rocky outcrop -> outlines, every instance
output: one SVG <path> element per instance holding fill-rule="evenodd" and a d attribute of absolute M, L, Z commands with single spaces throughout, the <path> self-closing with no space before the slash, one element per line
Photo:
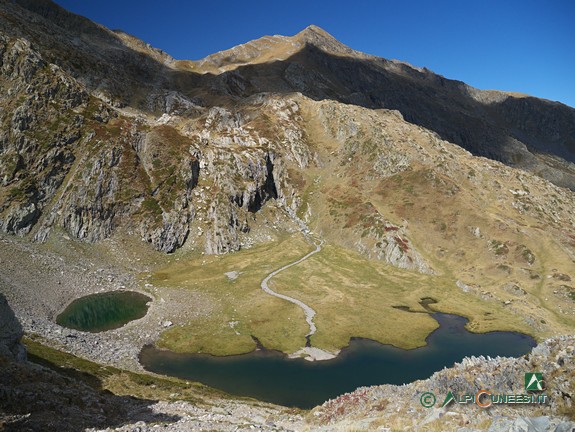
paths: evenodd
<path fill-rule="evenodd" d="M 23 330 L 8 303 L 4 295 L 0 293 L 0 356 L 5 357 L 19 361 L 26 361 L 26 350 L 20 341 L 23 335 Z"/>
<path fill-rule="evenodd" d="M 370 56 L 350 49 L 319 28 L 311 26 L 293 37 L 276 36 L 263 38 L 210 56 L 198 62 L 175 61 L 167 55 L 134 38 L 119 32 L 112 32 L 85 19 L 69 13 L 48 1 L 36 2 L 20 0 L 14 5 L 3 6 L 12 18 L 10 31 L 20 36 L 26 36 L 44 50 L 48 61 L 57 64 L 77 79 L 94 95 L 116 106 L 132 106 L 156 113 L 184 109 L 193 109 L 193 105 L 209 104 L 214 93 L 231 96 L 252 97 L 265 92 L 288 93 L 299 91 L 314 99 L 330 99 L 372 108 L 394 109 L 400 111 L 406 120 L 434 131 L 444 139 L 458 144 L 475 154 L 492 158 L 537 173 L 561 186 L 574 187 L 575 171 L 569 163 L 575 161 L 574 110 L 559 103 L 494 91 L 480 91 L 458 81 L 448 80 L 424 68 L 416 68 L 404 63 Z M 59 27 L 47 40 L 41 28 L 55 24 Z M 549 154 L 562 159 L 549 159 Z M 24 25 L 32 21 L 36 26 Z"/>
<path fill-rule="evenodd" d="M 460 193 L 461 172 L 475 172 L 466 161 L 469 152 L 456 150 L 442 138 L 446 138 L 474 152 L 533 170 L 556 183 L 569 186 L 573 110 L 563 106 L 495 92 L 483 92 L 402 63 L 380 59 L 354 51 L 313 25 L 295 36 L 266 38 L 209 58 L 202 63 L 179 62 L 128 35 L 109 30 L 67 12 L 47 0 L 39 2 L 22 0 L 1 3 L 0 36 L 1 109 L 0 148 L 0 230 L 44 242 L 56 226 L 79 240 L 96 242 L 120 231 L 135 234 L 161 252 L 173 252 L 187 243 L 210 254 L 235 251 L 281 232 L 293 232 L 295 215 L 332 242 L 401 268 L 430 273 L 434 271 L 409 225 L 406 208 L 417 203 L 405 196 L 396 215 L 380 198 L 395 187 L 388 182 L 407 180 L 406 192 L 416 197 L 415 183 L 423 190 L 430 184 L 444 196 L 453 197 Z M 535 208 L 555 220 L 570 208 L 542 201 L 529 206 L 530 195 L 514 196 L 514 206 L 520 213 Z M 475 188 L 489 187 L 482 174 L 472 180 Z M 554 156 L 539 154 L 546 144 L 551 143 Z M 201 68 L 222 69 L 216 75 Z M 452 113 L 453 105 L 466 108 Z"/>
<path fill-rule="evenodd" d="M 0 429 L 8 431 L 42 431 L 54 430 L 71 432 L 90 428 L 105 429 L 122 425 L 128 422 L 140 422 L 176 421 L 179 417 L 156 412 L 151 407 L 153 401 L 131 397 L 118 396 L 101 389 L 102 383 L 100 379 L 93 375 L 79 373 L 67 368 L 63 371 L 50 369 L 30 362 L 18 362 L 0 356 Z"/>
<path fill-rule="evenodd" d="M 242 82 L 242 97 L 263 92 L 300 92 L 314 100 L 335 100 L 374 109 L 386 108 L 399 111 L 407 121 L 435 132 L 444 140 L 458 144 L 473 154 L 490 158 L 536 173 L 562 187 L 575 188 L 575 130 L 575 109 L 562 104 L 530 97 L 494 91 L 480 91 L 461 82 L 447 79 L 425 68 L 419 69 L 398 61 L 390 61 L 356 52 L 338 42 L 322 30 L 312 26 L 294 37 L 277 39 L 269 47 L 267 37 L 245 44 L 264 51 L 250 57 L 255 59 L 252 63 L 243 63 L 240 51 L 226 50 L 226 68 L 234 67 L 234 83 Z M 215 88 L 221 94 L 238 94 L 232 83 L 220 80 Z M 286 47 L 279 51 L 278 44 Z M 265 63 L 256 59 L 266 59 Z"/>
<path fill-rule="evenodd" d="M 4 221 L 0 221 L 0 227 L 6 232 L 10 232 L 19 235 L 24 235 L 28 233 L 32 227 L 37 221 L 41 213 L 35 202 L 27 202 L 20 205 L 16 205 L 7 210 L 4 217 Z"/>
<path fill-rule="evenodd" d="M 0 225 L 3 231 L 26 235 L 38 221 L 44 208 L 62 183 L 74 159 L 73 145 L 79 138 L 83 119 L 72 111 L 87 101 L 89 95 L 57 66 L 46 63 L 26 39 L 11 39 L 3 35 L 0 39 L 1 71 L 3 79 L 3 89 L 9 97 L 3 100 L 2 124 L 6 125 L 0 132 L 0 176 L 7 195 L 0 204 L 0 212 L 4 212 Z"/>
<path fill-rule="evenodd" d="M 386 385 L 362 388 L 329 401 L 313 410 L 310 417 L 311 430 L 319 431 L 396 429 L 403 430 L 462 430 L 519 431 L 566 431 L 575 427 L 573 399 L 575 391 L 573 370 L 568 365 L 575 360 L 575 336 L 552 338 L 540 344 L 528 355 L 521 358 L 494 358 L 476 357 L 466 358 L 460 363 L 436 373 L 428 379 L 401 386 Z M 499 404 L 484 410 L 473 404 L 452 403 L 442 407 L 442 403 L 450 391 L 457 395 L 470 394 L 475 395 L 480 390 L 486 390 L 495 394 L 525 394 L 525 372 L 542 372 L 546 385 L 547 403 L 539 405 Z M 432 392 L 437 400 L 433 407 L 425 408 L 420 401 L 424 392 Z"/>
<path fill-rule="evenodd" d="M 282 157 L 274 151 L 271 137 L 275 130 L 258 131 L 245 128 L 254 116 L 220 107 L 204 108 L 175 91 L 151 91 L 148 102 L 174 116 L 189 115 L 191 110 L 198 119 L 182 125 L 182 117 L 163 116 L 151 124 L 143 116 L 128 117 L 114 109 L 115 103 L 99 89 L 89 97 L 81 77 L 72 77 L 47 60 L 25 39 L 12 40 L 7 33 L 3 40 L 3 87 L 11 97 L 5 101 L 6 108 L 15 103 L 10 129 L 2 132 L 3 143 L 0 149 L 0 176 L 5 194 L 0 202 L 0 226 L 3 231 L 23 235 L 30 234 L 36 241 L 45 241 L 54 226 L 60 226 L 75 238 L 92 242 L 107 238 L 120 226 L 137 232 L 158 250 L 172 252 L 184 244 L 190 234 L 195 237 L 206 235 L 204 239 L 193 239 L 209 253 L 220 253 L 240 249 L 239 233 L 249 233 L 248 214 L 255 214 L 270 200 L 279 199 L 285 206 L 293 203 L 293 190 L 285 179 Z M 299 129 L 289 125 L 284 135 L 289 143 L 298 142 L 298 147 L 286 157 L 294 157 L 301 166 L 309 160 Z M 49 1 L 39 9 L 25 4 L 45 19 L 64 20 L 65 11 L 51 11 Z M 114 36 L 99 28 L 92 36 L 116 45 Z M 205 188 L 196 191 L 201 176 Z M 292 195 L 287 201 L 282 189 L 287 189 Z M 37 94 L 30 100 L 27 95 L 31 90 Z M 52 58 L 53 51 L 45 51 L 45 55 Z"/>

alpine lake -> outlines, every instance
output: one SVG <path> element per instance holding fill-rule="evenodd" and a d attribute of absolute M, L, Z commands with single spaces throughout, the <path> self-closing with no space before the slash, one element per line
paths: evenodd
<path fill-rule="evenodd" d="M 64 311 L 56 317 L 56 322 L 61 326 L 82 331 L 93 332 L 100 332 L 115 329 L 121 327 L 131 321 L 144 317 L 147 313 L 148 307 L 147 303 L 151 301 L 152 299 L 142 294 L 131 291 L 114 291 L 102 293 L 94 294 L 79 298 L 70 303 Z"/>
<path fill-rule="evenodd" d="M 514 332 L 470 333 L 465 327 L 468 319 L 455 315 L 428 311 L 440 326 L 427 337 L 425 346 L 410 350 L 405 350 L 366 339 L 352 338 L 348 347 L 344 348 L 334 359 L 313 362 L 300 358 L 291 358 L 280 352 L 262 348 L 248 354 L 218 357 L 206 354 L 186 354 L 162 350 L 150 345 L 141 350 L 139 361 L 146 370 L 157 373 L 199 382 L 237 396 L 245 396 L 282 405 L 307 409 L 362 386 L 385 384 L 402 384 L 429 377 L 435 372 L 450 366 L 468 356 L 506 356 L 517 357 L 528 353 L 537 343 L 529 336 Z M 147 313 L 150 298 L 140 293 L 128 291 L 114 291 L 86 296 L 73 301 L 57 318 L 57 323 L 65 327 L 91 332 L 99 332 L 118 328 L 133 320 L 141 318 Z"/>
<path fill-rule="evenodd" d="M 140 352 L 140 362 L 146 370 L 202 383 L 237 396 L 245 396 L 282 405 L 308 409 L 359 387 L 383 384 L 402 384 L 429 377 L 435 372 L 452 365 L 467 356 L 502 356 L 519 357 L 529 352 L 536 344 L 534 339 L 524 334 L 512 332 L 492 332 L 480 334 L 472 333 L 465 329 L 466 318 L 455 315 L 434 312 L 430 315 L 441 325 L 426 338 L 427 346 L 406 350 L 365 339 L 353 338 L 335 359 L 311 362 L 301 358 L 291 359 L 284 354 L 276 351 L 260 349 L 248 354 L 220 357 L 203 354 L 182 354 L 147 346 Z"/>

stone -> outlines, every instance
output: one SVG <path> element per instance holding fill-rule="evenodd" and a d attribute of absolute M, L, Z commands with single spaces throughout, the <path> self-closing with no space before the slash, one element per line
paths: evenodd
<path fill-rule="evenodd" d="M 236 271 L 229 271 L 231 272 L 226 272 L 225 275 L 230 281 L 232 281 L 238 278 L 240 274 L 240 272 Z"/>
<path fill-rule="evenodd" d="M 565 421 L 563 421 L 557 425 L 553 432 L 573 432 L 575 429 L 575 422 Z"/>
<path fill-rule="evenodd" d="M 513 422 L 508 419 L 502 418 L 496 418 L 489 427 L 488 432 L 509 432 L 510 430 L 513 426 Z"/>
<path fill-rule="evenodd" d="M 513 423 L 509 431 L 512 432 L 546 432 L 550 423 L 549 418 L 547 417 L 528 418 L 524 417 L 518 417 Z"/>

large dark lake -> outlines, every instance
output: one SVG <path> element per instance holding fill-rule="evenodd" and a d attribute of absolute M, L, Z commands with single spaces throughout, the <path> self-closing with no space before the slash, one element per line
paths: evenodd
<path fill-rule="evenodd" d="M 75 300 L 56 318 L 56 322 L 62 326 L 83 331 L 95 332 L 99 332 L 118 328 L 133 320 L 141 318 L 146 315 L 148 308 L 147 303 L 151 301 L 151 298 L 137 292 L 125 291 L 115 291 L 111 292 L 101 293 L 86 296 Z"/>
<path fill-rule="evenodd" d="M 469 333 L 464 327 L 468 320 L 459 316 L 434 312 L 433 316 L 441 326 L 427 337 L 427 346 L 411 350 L 405 350 L 364 339 L 352 339 L 348 348 L 344 349 L 334 360 L 311 362 L 301 359 L 290 359 L 278 352 L 262 350 L 243 355 L 220 357 L 201 354 L 180 354 L 147 346 L 141 351 L 140 361 L 146 370 L 200 382 L 238 396 L 247 396 L 281 405 L 298 407 L 307 409 L 361 386 L 384 384 L 402 384 L 429 377 L 435 372 L 462 360 L 466 356 L 508 356 L 517 357 L 528 353 L 536 344 L 533 338 L 523 334 L 511 332 L 493 332 L 482 334 Z"/>

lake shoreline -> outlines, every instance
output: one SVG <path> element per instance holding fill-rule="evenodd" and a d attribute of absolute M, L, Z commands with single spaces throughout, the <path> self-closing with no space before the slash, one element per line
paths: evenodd
<path fill-rule="evenodd" d="M 149 305 L 154 299 L 137 291 L 121 290 L 110 291 L 92 294 L 74 299 L 56 318 L 56 323 L 60 326 L 85 332 L 98 333 L 118 329 L 131 322 L 142 318 L 148 313 Z"/>
<path fill-rule="evenodd" d="M 312 362 L 319 362 L 332 360 L 336 359 L 350 349 L 354 342 L 359 341 L 365 341 L 383 346 L 405 351 L 410 351 L 428 347 L 427 339 L 440 329 L 441 325 L 426 336 L 426 344 L 419 346 L 407 348 L 399 347 L 390 343 L 384 343 L 371 338 L 352 336 L 349 340 L 348 344 L 333 352 L 328 351 L 320 348 L 308 347 L 319 351 L 326 354 L 326 358 L 321 358 L 321 354 L 315 359 L 310 359 L 305 347 L 293 353 L 288 353 L 275 349 L 267 348 L 262 345 L 248 352 L 219 355 L 203 352 L 199 353 L 174 351 L 167 348 L 158 347 L 154 343 L 148 344 L 141 349 L 152 348 L 155 350 L 179 355 L 202 356 L 216 358 L 227 358 L 254 355 L 258 355 L 277 354 L 290 359 L 303 359 Z M 532 339 L 535 347 L 538 341 L 529 334 L 515 331 L 499 330 L 494 330 L 486 332 L 475 332 L 466 328 L 466 332 L 477 335 L 485 335 L 503 333 Z M 435 312 L 431 313 L 425 312 L 432 316 L 437 314 L 453 316 L 464 320 L 468 323 L 469 319 L 462 315 L 440 312 Z M 415 311 L 408 311 L 415 313 Z"/>
<path fill-rule="evenodd" d="M 336 357 L 320 361 L 306 361 L 303 357 L 295 358 L 279 351 L 262 349 L 235 356 L 215 356 L 208 354 L 187 354 L 158 349 L 151 345 L 142 349 L 139 359 L 145 370 L 156 373 L 202 383 L 237 396 L 251 397 L 267 402 L 306 409 L 361 386 L 388 384 L 404 384 L 427 378 L 436 372 L 469 356 L 516 357 L 526 354 L 537 344 L 532 337 L 521 333 L 498 331 L 481 334 L 471 333 L 465 327 L 468 319 L 455 315 L 436 312 L 433 316 L 440 326 L 427 337 L 425 346 L 407 350 L 364 338 L 351 338 L 349 345 L 343 348 Z"/>
<path fill-rule="evenodd" d="M 134 275 L 145 268 L 131 271 L 100 261 L 95 257 L 86 258 L 79 254 L 72 257 L 63 257 L 16 238 L 1 235 L 0 239 L 11 254 L 2 257 L 3 266 L 12 274 L 11 280 L 3 286 L 3 291 L 13 308 L 27 335 L 53 348 L 103 364 L 140 372 L 144 370 L 138 359 L 143 346 L 157 343 L 167 320 L 173 321 L 173 326 L 190 319 L 186 314 L 204 316 L 213 313 L 209 304 L 200 303 L 194 309 L 184 308 L 183 312 L 174 309 L 174 305 L 185 304 L 178 300 L 178 291 L 162 288 L 161 294 L 152 288 L 143 290 Z M 55 323 L 55 317 L 77 297 L 104 292 L 125 290 L 134 291 L 154 298 L 146 316 L 117 329 L 95 334 L 64 328 Z M 29 279 L 30 272 L 35 269 L 29 268 L 20 278 L 18 269 L 24 256 L 35 256 L 35 262 L 44 270 L 33 273 L 42 276 L 37 281 Z M 341 355 L 342 348 L 336 354 Z"/>

